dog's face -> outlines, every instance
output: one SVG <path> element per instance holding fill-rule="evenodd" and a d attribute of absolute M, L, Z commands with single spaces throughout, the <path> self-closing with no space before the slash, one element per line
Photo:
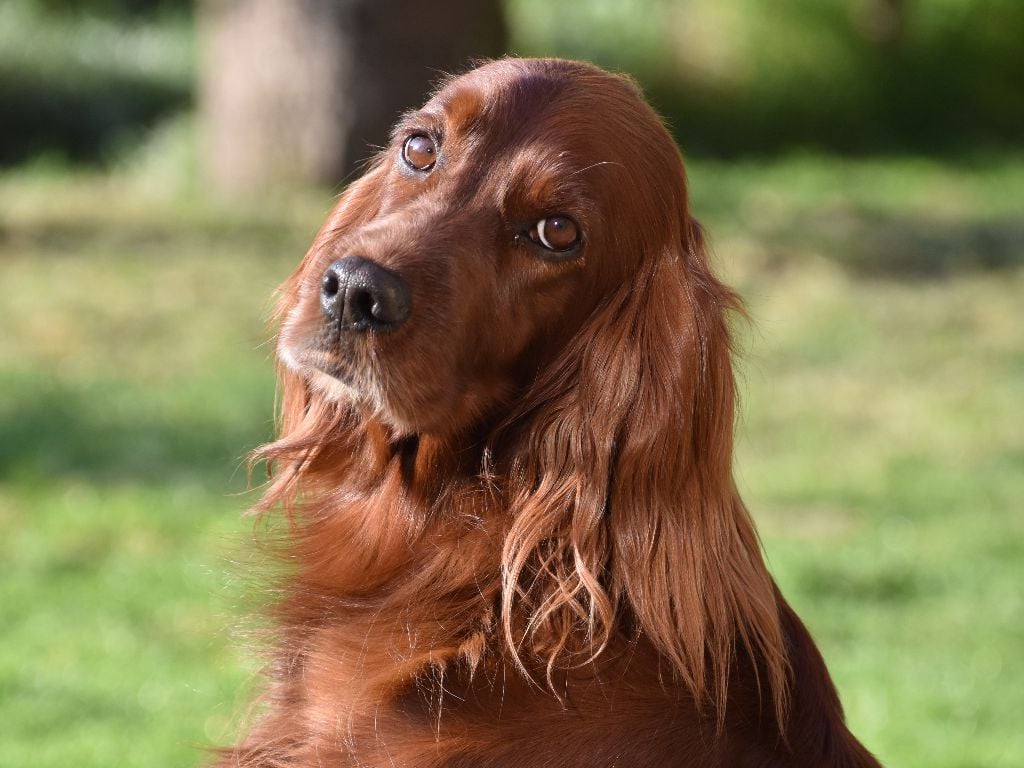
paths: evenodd
<path fill-rule="evenodd" d="M 645 254 L 658 249 L 651 232 L 678 232 L 668 224 L 684 206 L 682 172 L 677 152 L 630 82 L 584 65 L 564 61 L 497 61 L 451 81 L 420 110 L 407 115 L 396 125 L 390 145 L 377 159 L 370 171 L 343 195 L 295 278 L 279 341 L 280 359 L 323 396 L 353 401 L 399 432 L 453 433 L 493 414 L 555 357 L 603 300 L 637 270 Z"/>

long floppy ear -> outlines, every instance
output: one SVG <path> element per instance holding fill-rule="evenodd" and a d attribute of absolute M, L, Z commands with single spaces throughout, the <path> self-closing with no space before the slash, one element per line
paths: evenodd
<path fill-rule="evenodd" d="M 560 654 L 577 664 L 594 657 L 623 627 L 644 635 L 668 659 L 697 702 L 711 702 L 724 714 L 729 672 L 740 643 L 766 670 L 777 713 L 782 717 L 786 704 L 787 662 L 771 578 L 763 563 L 756 533 L 733 483 L 732 460 L 735 395 L 727 314 L 739 308 L 738 298 L 715 278 L 709 267 L 699 226 L 685 217 L 665 250 L 644 262 L 641 274 L 602 305 L 556 364 L 537 383 L 527 407 L 530 441 L 518 458 L 512 526 L 504 550 L 505 586 L 503 614 L 507 639 L 517 648 L 522 642 L 548 658 L 550 672 Z M 513 618 L 525 604 L 528 623 L 517 627 Z M 588 638 L 582 649 L 573 638 Z"/>
<path fill-rule="evenodd" d="M 358 440 L 361 426 L 350 408 L 324 397 L 312 389 L 303 377 L 283 362 L 279 354 L 277 364 L 278 386 L 277 440 L 257 449 L 252 456 L 252 462 L 265 461 L 273 479 L 254 511 L 263 513 L 281 502 L 288 508 L 296 490 L 296 481 L 310 468 L 326 460 L 353 454 L 346 446 L 330 444 L 326 437 L 349 442 Z M 278 289 L 278 297 L 273 319 L 280 329 L 279 341 L 294 313 L 301 311 L 299 305 L 310 285 L 318 285 L 318 280 L 310 281 L 307 273 L 323 261 L 323 252 L 354 228 L 375 216 L 380 204 L 380 189 L 384 168 L 378 160 L 369 171 L 346 189 L 321 228 L 300 264 Z"/>

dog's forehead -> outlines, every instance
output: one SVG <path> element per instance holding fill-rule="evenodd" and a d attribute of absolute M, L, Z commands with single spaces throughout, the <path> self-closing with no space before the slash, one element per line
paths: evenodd
<path fill-rule="evenodd" d="M 506 59 L 493 62 L 446 81 L 423 110 L 443 114 L 449 130 L 455 133 L 469 134 L 479 130 L 500 128 L 507 136 L 522 128 L 537 130 L 550 121 L 565 121 L 568 114 L 577 131 L 584 132 L 591 122 L 585 118 L 588 111 L 600 106 L 603 116 L 634 108 L 641 99 L 634 85 L 623 79 L 579 62 L 544 59 Z"/>
<path fill-rule="evenodd" d="M 477 70 L 450 81 L 426 106 L 425 110 L 442 112 L 450 131 L 462 134 L 497 127 L 507 130 L 524 121 L 535 120 L 556 100 L 558 91 L 566 85 L 546 79 L 523 77 L 484 78 Z"/>
<path fill-rule="evenodd" d="M 396 138 L 433 127 L 448 155 L 450 179 L 467 178 L 480 193 L 516 187 L 532 191 L 529 196 L 546 200 L 579 197 L 617 199 L 632 190 L 663 178 L 664 185 L 677 186 L 665 169 L 675 172 L 681 164 L 675 145 L 633 81 L 598 69 L 586 63 L 554 59 L 502 59 L 447 80 L 421 110 L 409 114 L 396 128 Z M 492 184 L 481 184 L 479 170 L 489 168 Z"/>
<path fill-rule="evenodd" d="M 566 176 L 607 161 L 617 161 L 628 136 L 615 142 L 605 122 L 588 119 L 581 107 L 587 100 L 603 98 L 602 92 L 589 93 L 585 83 L 578 83 L 571 72 L 537 70 L 533 67 L 500 67 L 490 65 L 449 81 L 423 109 L 420 114 L 432 115 L 443 124 L 444 141 L 472 162 L 498 162 L 510 169 L 509 176 L 521 176 L 511 170 L 545 168 L 553 175 Z M 564 109 L 567 103 L 573 103 L 574 109 Z"/>

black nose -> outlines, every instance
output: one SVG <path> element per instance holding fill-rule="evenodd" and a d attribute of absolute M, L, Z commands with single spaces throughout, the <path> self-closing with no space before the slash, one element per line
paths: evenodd
<path fill-rule="evenodd" d="M 343 330 L 355 331 L 378 330 L 388 330 L 397 326 L 407 319 L 410 313 L 410 302 L 408 290 L 403 280 L 395 274 L 360 256 L 350 256 L 334 261 L 325 271 L 321 287 L 321 306 L 325 316 Z"/>

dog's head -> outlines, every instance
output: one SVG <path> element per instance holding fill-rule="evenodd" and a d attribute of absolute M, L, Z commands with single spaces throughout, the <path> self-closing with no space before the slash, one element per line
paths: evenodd
<path fill-rule="evenodd" d="M 350 401 L 400 432 L 453 434 L 483 419 L 496 419 L 556 359 L 595 311 L 624 297 L 651 302 L 652 281 L 681 280 L 686 269 L 704 271 L 687 212 L 683 170 L 677 149 L 632 82 L 581 63 L 553 60 L 502 60 L 448 81 L 422 109 L 406 114 L 395 127 L 390 146 L 375 159 L 369 171 L 343 194 L 288 288 L 279 345 L 280 359 L 322 397 Z"/>

